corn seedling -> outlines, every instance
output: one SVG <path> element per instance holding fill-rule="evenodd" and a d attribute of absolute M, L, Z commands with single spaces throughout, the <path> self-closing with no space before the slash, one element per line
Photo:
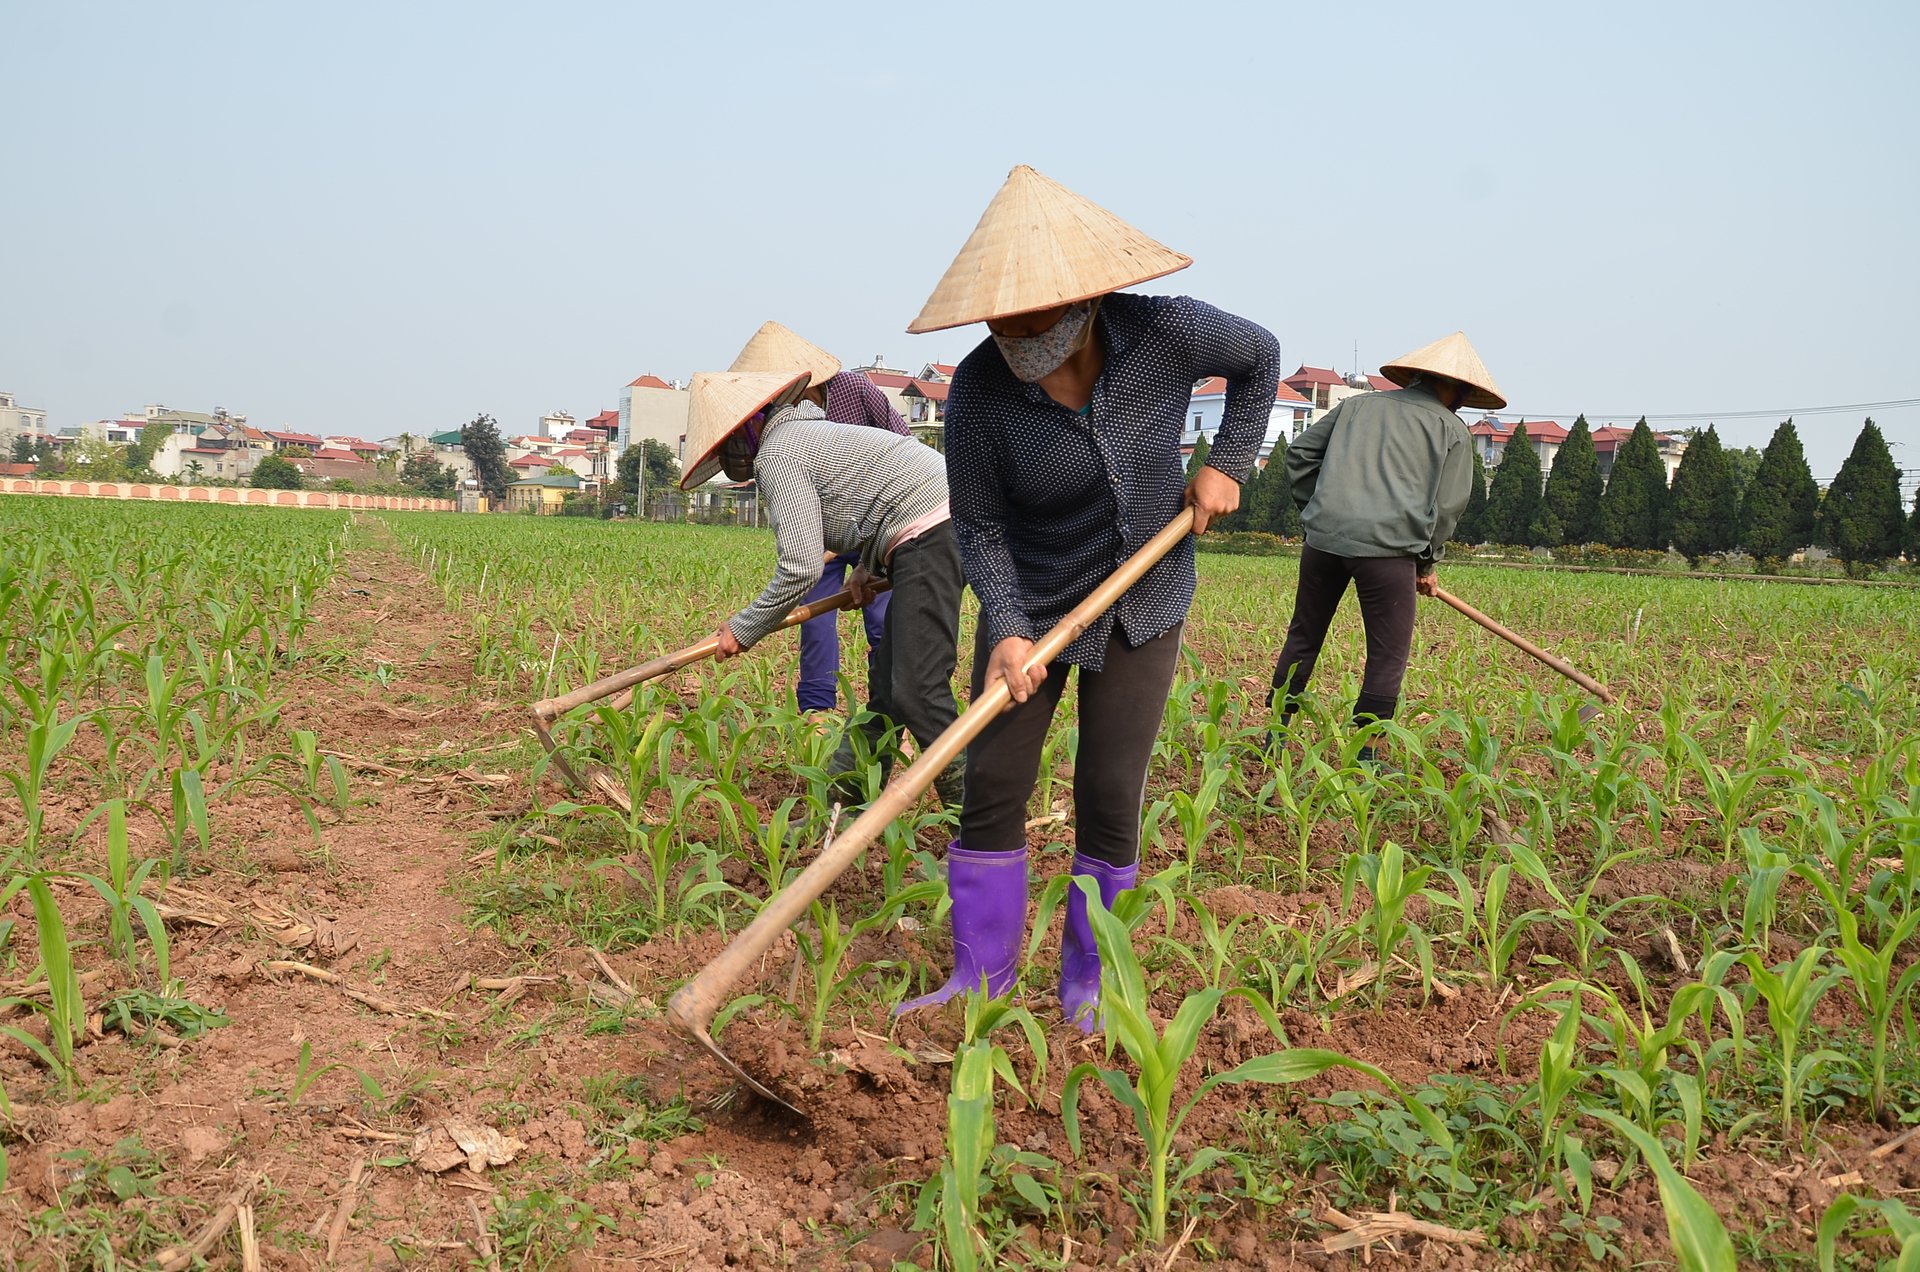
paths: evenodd
<path fill-rule="evenodd" d="M 1776 1041 L 1781 1091 L 1780 1119 L 1783 1138 L 1789 1138 L 1806 1081 L 1821 1064 L 1846 1060 L 1838 1053 L 1824 1048 L 1802 1056 L 1798 1052 L 1811 1024 L 1814 1007 L 1827 990 L 1846 974 L 1839 970 L 1820 970 L 1826 950 L 1817 944 L 1809 946 L 1791 961 L 1769 969 L 1760 957 L 1750 952 L 1742 958 L 1749 972 L 1751 988 L 1763 1000 Z"/>

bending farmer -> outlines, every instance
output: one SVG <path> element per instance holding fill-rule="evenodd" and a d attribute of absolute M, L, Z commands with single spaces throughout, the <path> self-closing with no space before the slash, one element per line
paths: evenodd
<path fill-rule="evenodd" d="M 808 372 L 811 376 L 803 395 L 823 410 L 826 421 L 863 425 L 911 438 L 910 428 L 881 390 L 860 373 L 841 371 L 841 361 L 779 323 L 767 321 L 735 358 L 729 369 L 738 372 Z M 838 611 L 824 614 L 803 624 L 800 630 L 800 665 L 796 693 L 797 705 L 802 712 L 833 711 L 837 704 L 840 655 Z M 877 656 L 891 595 L 882 591 L 864 607 L 863 616 L 868 642 L 869 684 L 876 675 Z M 818 583 L 802 599 L 806 604 L 840 592 L 848 569 L 858 565 L 853 555 L 837 555 L 826 563 Z"/>
<path fill-rule="evenodd" d="M 827 422 L 820 408 L 800 395 L 807 374 L 697 373 L 691 391 L 687 454 L 696 458 L 680 483 L 695 488 L 722 467 L 736 482 L 754 478 L 775 532 L 778 560 L 775 575 L 758 598 L 716 631 L 720 659 L 737 655 L 772 631 L 820 579 L 826 553 L 855 555 L 858 561 L 850 587 L 867 597 L 874 576 L 889 578 L 893 598 L 875 651 L 867 716 L 861 726 L 875 752 L 893 722 L 903 726 L 924 749 L 952 723 L 957 713 L 951 682 L 955 666 L 962 576 L 949 515 L 942 456 L 914 439 Z M 957 762 L 933 784 L 943 802 L 953 808 L 960 802 L 961 770 Z M 830 771 L 845 775 L 856 767 L 851 732 L 835 754 Z M 842 776 L 834 792 L 844 803 L 860 802 L 865 792 Z M 891 752 L 879 751 L 883 773 L 891 769 Z"/>
<path fill-rule="evenodd" d="M 1077 667 L 1080 720 L 1074 768 L 1075 875 L 1091 877 L 1106 905 L 1136 881 L 1141 810 L 1152 751 L 1163 714 L 1196 581 L 1192 540 L 1183 541 L 1061 654 L 1054 670 L 1020 671 L 1034 641 L 1190 504 L 1196 529 L 1233 510 L 1270 418 L 1279 373 L 1277 341 L 1262 327 L 1189 298 L 1119 294 L 1115 290 L 1170 273 L 1192 262 L 1024 165 L 1014 170 L 909 331 L 922 332 L 984 321 L 992 334 L 959 364 L 948 395 L 947 462 L 961 560 L 981 606 L 971 682 L 976 698 L 993 679 L 1004 679 L 1016 701 L 969 745 L 960 833 L 947 855 L 955 967 L 944 987 L 900 1009 L 941 1002 L 982 984 L 995 995 L 1010 987 L 1027 923 L 1026 816 L 1043 746 L 1069 667 Z M 1063 1011 L 1085 1031 L 1093 1029 L 1102 971 L 1078 886 L 1069 893 L 1059 989 Z M 1224 419 L 1209 459 L 1189 484 L 1179 447 L 1193 383 L 1216 374 L 1229 382 Z"/>
<path fill-rule="evenodd" d="M 1436 564 L 1471 494 L 1471 437 L 1455 413 L 1464 405 L 1498 410 L 1506 402 L 1465 335 L 1456 333 L 1380 368 L 1401 389 L 1347 397 L 1286 448 L 1285 470 L 1290 496 L 1301 510 L 1306 543 L 1301 556 L 1294 612 L 1274 671 L 1269 706 L 1277 707 L 1269 742 L 1279 746 L 1313 670 L 1331 621 L 1350 581 L 1358 594 L 1368 650 L 1361 688 L 1352 711 L 1356 725 L 1395 716 L 1410 653 L 1417 591 L 1431 595 L 1437 585 Z M 1375 760 L 1370 743 L 1358 753 L 1362 763 Z"/>

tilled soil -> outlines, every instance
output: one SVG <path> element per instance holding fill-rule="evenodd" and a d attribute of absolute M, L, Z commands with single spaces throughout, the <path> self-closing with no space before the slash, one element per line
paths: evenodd
<path fill-rule="evenodd" d="M 318 842 L 292 797 L 257 792 L 223 802 L 207 870 L 180 883 L 173 955 L 184 998 L 225 1012 L 226 1026 L 160 1047 L 106 1031 L 79 1050 L 79 1089 L 64 1099 L 17 1046 L 0 1048 L 0 1077 L 16 1102 L 11 1178 L 0 1200 L 0 1255 L 9 1267 L 108 1266 L 103 1255 L 70 1235 L 95 1211 L 106 1243 L 143 1261 L 164 1236 L 186 1237 L 238 1190 L 249 1190 L 263 1267 L 885 1268 L 932 1255 L 909 1225 L 920 1183 L 936 1172 L 944 1147 L 950 1050 L 960 1038 L 957 1013 L 911 1016 L 890 1030 L 857 996 L 838 1006 L 817 1052 L 789 1016 L 748 1012 L 723 1039 L 734 1058 L 783 1087 L 811 1116 L 803 1122 L 755 1100 L 658 1016 L 666 992 L 726 944 L 720 933 L 663 936 L 600 960 L 586 947 L 512 943 L 472 910 L 501 838 L 527 808 L 522 707 L 475 696 L 464 626 L 417 570 L 392 551 L 360 552 L 319 607 L 316 637 L 345 656 L 286 684 L 288 726 L 312 729 L 354 774 L 352 807 L 322 811 Z M 1172 1261 L 1140 1246 L 1130 1199 L 1142 1158 L 1130 1117 L 1092 1081 L 1082 1093 L 1083 1153 L 1072 1157 L 1060 1116 L 1061 1081 L 1079 1061 L 1104 1061 L 1103 1046 L 1063 1024 L 1045 988 L 1057 958 L 1058 919 L 1036 958 L 1030 1008 L 1049 1028 L 1047 1073 L 1005 1036 L 1035 1106 L 1002 1105 L 998 1139 L 1063 1163 L 1080 1184 L 1071 1223 L 1030 1223 L 1020 1263 L 1053 1268 L 1343 1266 L 1358 1256 L 1323 1253 L 1325 1178 L 1293 1179 L 1284 1202 L 1262 1210 L 1230 1200 L 1225 1169 L 1196 1180 L 1196 1221 Z M 1466 982 L 1430 999 L 1401 983 L 1376 1007 L 1280 1014 L 1290 1042 L 1355 1055 L 1409 1085 L 1449 1072 L 1521 1084 L 1552 1022 L 1541 1012 L 1514 1013 L 1514 994 Z M 1694 1180 L 1736 1225 L 1773 1215 L 1790 1226 L 1775 1239 L 1800 1250 L 1846 1169 L 1887 1192 L 1920 1183 L 1920 1147 L 1868 1159 L 1887 1132 L 1826 1128 L 1847 1154 L 1773 1163 L 1711 1146 Z M 1185 1126 L 1177 1150 L 1241 1142 L 1250 1114 L 1318 1122 L 1330 1114 L 1317 1100 L 1354 1082 L 1329 1076 L 1286 1088 L 1239 1087 L 1213 1093 Z M 414 1131 L 455 1117 L 522 1142 L 511 1163 L 430 1173 L 411 1163 Z M 1187 1084 L 1279 1046 L 1253 1010 L 1231 1000 L 1204 1034 Z M 1560 1266 L 1578 1253 L 1546 1243 L 1523 1255 L 1406 1239 L 1373 1257 L 1427 1267 Z M 1645 1173 L 1596 1208 L 1620 1221 L 1616 1243 L 1664 1257 L 1666 1226 Z M 1331 891 L 1290 897 L 1235 885 L 1207 897 L 1214 914 L 1299 922 L 1339 902 Z M 125 1159 L 131 1142 L 150 1154 L 151 1198 L 75 1197 L 89 1162 Z M 895 929 L 856 954 L 944 967 L 945 936 Z M 688 1117 L 650 1143 L 604 1133 L 623 1114 Z M 768 958 L 758 992 L 783 995 L 796 953 L 789 939 Z M 1618 881 L 1627 892 L 1675 886 L 1672 869 L 1638 863 Z M 1501 1230 L 1518 1246 L 1535 1245 L 1558 1212 L 1552 1205 Z M 93 805 L 75 789 L 55 802 L 49 829 L 63 834 Z M 100 917 L 78 887 L 61 894 L 76 932 L 95 931 Z M 239 1236 L 228 1230 L 208 1255 L 213 1265 L 238 1266 Z M 157 827 L 140 823 L 136 846 L 159 853 Z M 95 947 L 81 961 L 124 983 Z M 64 1241 L 35 1236 L 65 1212 Z M 1040 859 L 1042 879 L 1065 867 L 1063 853 Z M 608 877 L 581 859 L 581 887 Z M 1189 916 L 1170 939 L 1196 943 Z"/>

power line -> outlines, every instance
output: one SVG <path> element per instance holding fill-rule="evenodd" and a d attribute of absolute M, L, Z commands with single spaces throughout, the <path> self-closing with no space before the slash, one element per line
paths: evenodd
<path fill-rule="evenodd" d="M 1507 412 L 1530 419 L 1573 419 L 1583 414 L 1589 422 L 1634 421 L 1644 418 L 1649 421 L 1729 420 L 1759 418 L 1785 419 L 1791 417 L 1844 413 L 1860 411 L 1905 409 L 1920 406 L 1920 397 L 1884 401 L 1791 408 L 1705 412 L 1632 412 L 1621 414 L 1602 414 L 1591 412 Z"/>

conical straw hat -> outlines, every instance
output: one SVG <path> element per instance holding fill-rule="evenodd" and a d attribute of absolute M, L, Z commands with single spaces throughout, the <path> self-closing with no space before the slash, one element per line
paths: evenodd
<path fill-rule="evenodd" d="M 729 436 L 758 411 L 790 391 L 806 384 L 806 372 L 697 372 L 691 381 L 686 454 L 694 458 L 687 466 L 679 483 L 681 489 L 690 489 L 706 482 L 721 467 L 721 448 Z"/>
<path fill-rule="evenodd" d="M 1466 398 L 1463 405 L 1486 409 L 1499 409 L 1506 406 L 1506 401 L 1477 352 L 1462 332 L 1456 332 L 1382 366 L 1381 375 L 1404 388 L 1416 375 L 1425 372 L 1446 377 L 1470 386 L 1475 391 Z"/>
<path fill-rule="evenodd" d="M 1167 248 L 1105 210 L 1023 164 L 1014 168 L 908 331 L 917 334 L 1077 302 L 1175 272 L 1192 264 L 1192 258 Z"/>
<path fill-rule="evenodd" d="M 732 362 L 728 370 L 750 372 L 787 372 L 803 370 L 810 372 L 810 387 L 822 386 L 841 370 L 842 363 L 830 354 L 778 322 L 770 320 L 763 324 Z"/>

